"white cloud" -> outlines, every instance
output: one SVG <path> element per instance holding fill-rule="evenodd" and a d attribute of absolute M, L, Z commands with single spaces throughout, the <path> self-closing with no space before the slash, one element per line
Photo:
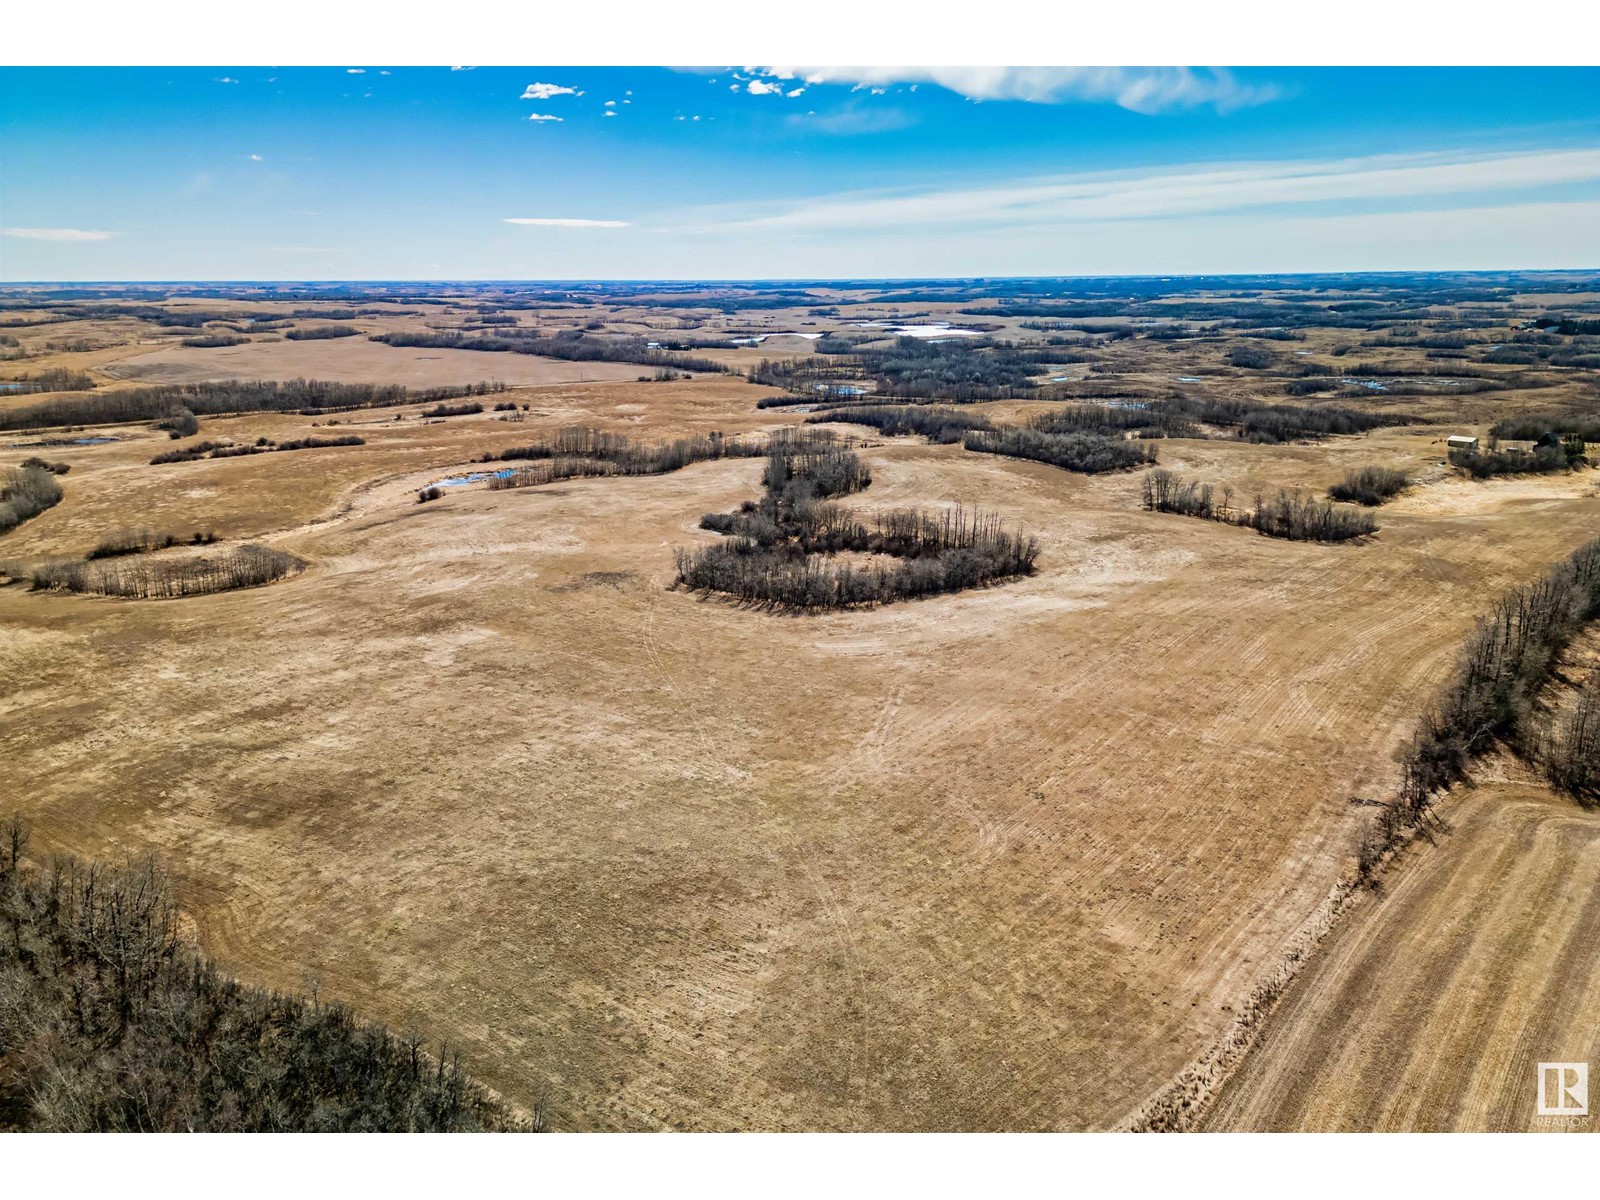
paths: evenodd
<path fill-rule="evenodd" d="M 8 227 L 0 229 L 0 233 L 9 237 L 32 240 L 67 242 L 102 241 L 110 239 L 117 235 L 109 231 L 83 230 L 68 228 L 41 228 Z"/>
<path fill-rule="evenodd" d="M 607 118 L 614 117 L 618 115 L 615 110 L 606 110 L 602 115 Z"/>
<path fill-rule="evenodd" d="M 631 222 L 618 220 L 574 218 L 505 218 L 503 222 L 518 225 L 531 226 L 591 228 L 617 228 L 630 226 Z"/>
<path fill-rule="evenodd" d="M 260 162 L 264 161 L 263 156 L 255 153 L 248 154 L 248 159 L 253 162 Z"/>
<path fill-rule="evenodd" d="M 617 105 L 615 100 L 608 100 L 604 102 L 604 107 L 613 108 Z"/>
<path fill-rule="evenodd" d="M 359 75 L 366 73 L 365 69 L 359 68 L 350 68 L 345 70 L 347 74 Z"/>
<path fill-rule="evenodd" d="M 582 95 L 573 88 L 549 83 L 536 82 L 528 85 L 520 98 L 526 100 L 547 100 L 556 96 L 567 95 Z"/>
<path fill-rule="evenodd" d="M 531 113 L 527 119 L 536 122 L 563 122 L 564 118 L 551 114 Z"/>
<path fill-rule="evenodd" d="M 803 87 L 797 87 L 784 94 L 789 98 L 794 98 L 798 97 L 804 93 L 806 89 Z"/>
<path fill-rule="evenodd" d="M 1011 226 L 1111 222 L 1229 212 L 1287 205 L 1335 202 L 1403 202 L 1423 197 L 1525 190 L 1600 181 L 1600 148 L 1486 155 L 1436 154 L 1391 155 L 1342 160 L 1177 166 L 1139 172 L 1108 172 L 1030 179 L 977 188 L 844 194 L 819 198 L 734 222 L 740 227 L 801 230 L 891 229 L 932 225 Z"/>
<path fill-rule="evenodd" d="M 1210 105 L 1223 112 L 1267 102 L 1281 95 L 1277 87 L 1241 84 L 1228 70 L 1181 67 L 764 67 L 760 73 L 783 80 L 803 79 L 808 84 L 831 83 L 851 85 L 856 88 L 880 89 L 892 84 L 930 82 L 973 100 L 1005 100 L 1052 104 L 1079 101 L 1111 103 L 1133 111 L 1150 114 L 1170 109 Z"/>
<path fill-rule="evenodd" d="M 224 84 L 238 84 L 240 80 L 230 77 L 221 77 L 214 80 L 216 82 Z"/>
<path fill-rule="evenodd" d="M 386 69 L 382 69 L 377 73 L 381 76 L 387 76 L 392 75 L 390 71 Z"/>
<path fill-rule="evenodd" d="M 781 94 L 784 89 L 782 83 L 772 83 L 757 79 L 751 79 L 747 85 L 746 89 L 749 94 L 756 95 Z"/>
<path fill-rule="evenodd" d="M 475 70 L 476 66 L 452 66 L 448 69 L 453 72 L 468 71 Z"/>

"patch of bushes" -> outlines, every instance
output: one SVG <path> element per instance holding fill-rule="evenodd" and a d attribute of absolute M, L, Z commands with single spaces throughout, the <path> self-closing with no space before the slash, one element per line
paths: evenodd
<path fill-rule="evenodd" d="M 1503 419 L 1491 426 L 1490 435 L 1496 439 L 1536 441 L 1551 437 L 1563 438 L 1578 437 L 1587 442 L 1600 442 L 1600 413 L 1543 413 L 1520 415 Z"/>
<path fill-rule="evenodd" d="M 177 412 L 155 423 L 155 428 L 168 431 L 173 441 L 198 434 L 200 427 L 199 421 L 193 412 L 187 409 L 181 409 Z"/>
<path fill-rule="evenodd" d="M 38 456 L 30 456 L 19 465 L 23 468 L 31 468 L 46 471 L 53 475 L 62 476 L 70 472 L 70 464 L 63 462 L 50 462 Z"/>
<path fill-rule="evenodd" d="M 436 500 L 440 498 L 444 495 L 444 489 L 436 485 L 430 485 L 419 490 L 418 497 L 418 503 L 424 503 Z"/>
<path fill-rule="evenodd" d="M 63 493 L 51 470 L 27 465 L 0 473 L 0 533 L 8 532 L 26 520 L 52 507 L 62 499 Z"/>
<path fill-rule="evenodd" d="M 483 404 L 476 402 L 462 404 L 440 404 L 423 411 L 422 416 L 426 418 L 442 418 L 478 414 L 484 411 Z"/>
<path fill-rule="evenodd" d="M 1257 494 L 1250 509 L 1235 508 L 1232 503 L 1233 491 L 1230 486 L 1219 490 L 1209 483 L 1185 480 L 1162 468 L 1147 474 L 1142 485 L 1142 503 L 1148 511 L 1172 513 L 1251 528 L 1264 535 L 1290 540 L 1341 542 L 1376 533 L 1378 527 L 1372 516 L 1358 510 L 1336 507 L 1331 501 L 1319 501 L 1282 490 L 1270 499 Z"/>
<path fill-rule="evenodd" d="M 31 584 L 38 590 L 55 590 L 139 599 L 169 599 L 256 587 L 281 579 L 304 564 L 296 556 L 254 542 L 213 554 L 167 558 L 142 558 L 50 563 L 32 569 Z"/>
<path fill-rule="evenodd" d="M 1346 473 L 1345 478 L 1328 489 L 1330 496 L 1336 500 L 1357 503 L 1368 506 L 1378 506 L 1402 491 L 1409 485 L 1409 477 L 1403 469 L 1367 466 Z"/>
<path fill-rule="evenodd" d="M 248 343 L 251 339 L 247 337 L 228 334 L 209 334 L 181 339 L 180 346 L 196 348 L 219 348 Z"/>
<path fill-rule="evenodd" d="M 341 1006 L 253 988 L 225 975 L 185 937 L 170 883 L 154 861 L 112 867 L 59 858 L 42 865 L 26 856 L 27 832 L 13 819 L 0 838 L 0 1130 L 40 1132 L 323 1131 L 460 1131 L 529 1128 L 464 1073 L 457 1055 L 427 1053 L 422 1039 L 398 1037 Z"/>

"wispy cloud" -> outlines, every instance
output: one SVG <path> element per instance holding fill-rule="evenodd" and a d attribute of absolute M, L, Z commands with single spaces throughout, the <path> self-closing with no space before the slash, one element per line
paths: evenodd
<path fill-rule="evenodd" d="M 547 100 L 557 96 L 568 95 L 581 95 L 582 93 L 573 88 L 544 82 L 536 82 L 528 85 L 520 98 L 526 100 Z"/>
<path fill-rule="evenodd" d="M 976 101 L 1020 101 L 1051 104 L 1075 101 L 1110 103 L 1147 115 L 1167 110 L 1209 105 L 1223 112 L 1265 103 L 1281 95 L 1281 89 L 1271 85 L 1247 85 L 1222 68 L 1160 67 L 771 67 L 756 68 L 758 74 L 785 81 L 800 80 L 807 84 L 842 84 L 872 90 L 898 84 L 932 83 Z"/>
<path fill-rule="evenodd" d="M 225 76 L 217 78 L 213 81 L 224 84 L 237 84 L 241 81 L 235 78 Z"/>
<path fill-rule="evenodd" d="M 1020 180 L 991 187 L 845 194 L 821 197 L 734 220 L 737 227 L 803 231 L 899 228 L 944 225 L 996 226 L 1051 225 L 1197 215 L 1326 202 L 1401 204 L 1420 197 L 1478 194 L 1553 187 L 1600 180 L 1600 148 L 1484 155 L 1436 154 L 1391 155 L 1339 160 L 1179 166 L 1139 172 L 1092 173 Z"/>
<path fill-rule="evenodd" d="M 858 104 L 849 105 L 826 112 L 810 111 L 789 116 L 786 123 L 795 128 L 828 134 L 846 136 L 891 132 L 907 128 L 916 123 L 914 116 L 900 108 L 870 107 Z"/>
<path fill-rule="evenodd" d="M 563 122 L 564 118 L 552 114 L 530 113 L 527 119 L 536 122 Z"/>
<path fill-rule="evenodd" d="M 618 220 L 574 218 L 504 218 L 504 222 L 516 225 L 557 227 L 600 228 L 615 228 L 631 226 L 631 222 Z"/>
<path fill-rule="evenodd" d="M 0 234 L 9 237 L 32 240 L 67 242 L 81 242 L 102 241 L 114 238 L 116 234 L 110 231 L 84 230 L 69 228 L 45 228 L 7 227 L 0 230 Z"/>
<path fill-rule="evenodd" d="M 366 70 L 362 68 L 350 68 L 346 69 L 346 74 L 358 75 L 365 74 Z"/>
<path fill-rule="evenodd" d="M 256 153 L 252 153 L 247 156 L 250 161 L 255 162 L 260 162 L 264 161 L 263 156 Z"/>

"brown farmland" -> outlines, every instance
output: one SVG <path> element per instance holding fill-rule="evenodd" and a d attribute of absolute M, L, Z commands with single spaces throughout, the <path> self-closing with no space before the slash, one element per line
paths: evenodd
<path fill-rule="evenodd" d="M 1590 471 L 1467 483 L 1446 473 L 1438 426 L 1401 427 L 1289 446 L 1173 437 L 1159 442 L 1160 465 L 1250 494 L 1280 486 L 1318 491 L 1369 462 L 1413 469 L 1419 485 L 1379 511 L 1379 535 L 1343 546 L 1281 541 L 1223 524 L 1140 510 L 1138 472 L 1092 475 L 849 427 L 874 477 L 853 507 L 981 505 L 1040 537 L 1038 574 L 991 588 L 865 610 L 791 616 L 673 590 L 673 549 L 713 538 L 696 523 L 758 494 L 761 459 L 714 460 L 657 477 L 593 478 L 507 492 L 466 485 L 419 505 L 416 490 L 496 450 L 581 424 L 650 437 L 772 429 L 804 417 L 754 404 L 766 390 L 716 375 L 671 383 L 570 383 L 506 394 L 529 409 L 513 424 L 491 412 L 425 424 L 414 407 L 337 415 L 366 444 L 149 467 L 166 435 L 120 426 L 115 444 L 49 449 L 71 465 L 64 501 L 0 539 L 0 560 L 82 553 L 127 522 L 265 541 L 308 562 L 293 578 L 250 591 L 145 603 L 0 589 L 0 788 L 48 847 L 88 855 L 159 851 L 173 869 L 204 945 L 242 979 L 301 992 L 309 980 L 370 1016 L 460 1048 L 472 1072 L 519 1105 L 547 1099 L 553 1125 L 569 1129 L 1081 1129 L 1117 1127 L 1217 1039 L 1351 864 L 1367 812 L 1350 798 L 1393 793 L 1397 751 L 1489 598 L 1540 573 L 1594 533 L 1600 500 Z M 1510 941 L 1483 944 L 1494 978 L 1537 993 L 1547 969 L 1572 982 L 1569 1029 L 1595 996 L 1592 814 L 1526 789 L 1465 799 L 1442 851 L 1421 847 L 1331 938 L 1212 1117 L 1224 1127 L 1526 1126 L 1486 1073 L 1459 1111 L 1416 1041 L 1417 1108 L 1362 1086 L 1378 1068 L 1336 1039 L 1322 1004 L 1357 1003 L 1350 971 L 1377 978 L 1376 1015 L 1447 979 L 1449 871 L 1489 880 L 1491 853 L 1559 908 L 1552 944 L 1524 962 Z M 207 354 L 343 355 L 353 378 L 431 384 L 435 376 L 374 375 L 372 361 L 473 352 L 394 348 L 348 339 L 160 352 L 180 366 Z M 266 414 L 202 420 L 203 437 L 290 439 L 326 431 L 323 417 Z M 1488 888 L 1462 881 L 1490 928 L 1531 929 L 1510 876 Z M 487 378 L 521 367 L 647 373 L 633 364 L 555 363 L 497 353 Z M 1595 1055 L 1595 1042 L 1528 1047 L 1495 1026 L 1504 1054 Z M 1584 875 L 1570 897 L 1531 839 Z M 1168 380 L 1182 364 L 1132 364 L 1123 381 Z M 1014 421 L 1041 405 L 1009 401 L 970 409 Z M 1273 1039 L 1295 1046 L 1295 1074 L 1274 1074 Z M 1490 1016 L 1433 1009 L 1430 1030 Z M 1493 419 L 1483 401 L 1461 407 L 1463 428 Z M 279 377 L 345 378 L 314 366 L 284 366 Z M 0 466 L 35 452 L 8 434 Z"/>

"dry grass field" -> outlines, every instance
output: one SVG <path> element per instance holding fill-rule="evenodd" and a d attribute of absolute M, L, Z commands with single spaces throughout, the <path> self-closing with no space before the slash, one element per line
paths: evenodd
<path fill-rule="evenodd" d="M 1378 512 L 1378 536 L 1344 545 L 1280 541 L 1230 526 L 1140 510 L 1138 472 L 1094 476 L 875 433 L 862 451 L 874 478 L 854 507 L 979 504 L 1040 537 L 1038 574 L 991 588 L 865 610 L 787 616 L 673 590 L 673 549 L 713 539 L 696 522 L 758 493 L 761 459 L 717 460 L 658 477 L 597 478 L 502 492 L 471 484 L 419 505 L 415 491 L 492 450 L 582 424 L 648 437 L 763 430 L 798 421 L 738 377 L 579 384 L 553 374 L 507 396 L 530 409 L 514 424 L 489 413 L 426 423 L 414 406 L 337 415 L 368 444 L 150 467 L 168 439 L 136 425 L 99 431 L 119 441 L 41 451 L 71 464 L 64 501 L 0 539 L 0 561 L 84 553 L 112 528 L 130 523 L 262 540 L 308 561 L 292 579 L 247 591 L 149 603 L 0 589 L 0 788 L 46 847 L 88 855 L 161 852 L 206 948 L 242 979 L 302 991 L 310 980 L 369 1015 L 459 1047 L 474 1074 L 520 1105 L 545 1099 L 558 1129 L 1088 1129 L 1117 1127 L 1218 1038 L 1335 884 L 1350 877 L 1367 798 L 1394 792 L 1397 750 L 1489 600 L 1567 555 L 1600 525 L 1600 495 L 1591 472 L 1470 482 L 1442 466 L 1441 426 L 1401 427 L 1303 445 L 1167 438 L 1160 465 L 1238 489 L 1321 489 L 1368 463 L 1411 468 L 1420 484 Z M 1452 801 L 1440 848 L 1419 847 L 1329 940 L 1211 1116 L 1221 1128 L 1525 1127 L 1520 1057 L 1594 1057 L 1596 821 L 1525 782 L 1490 785 Z M 246 353 L 259 376 L 469 383 L 442 350 L 404 350 L 348 339 L 139 354 L 102 369 L 125 379 L 225 378 Z M 203 421 L 203 436 L 245 441 L 326 433 L 327 417 L 265 414 Z M 497 380 L 512 370 L 638 368 L 480 354 Z M 1459 427 L 1481 428 L 1505 398 L 1461 403 Z M 1142 362 L 1126 378 L 1166 381 L 1194 363 Z M 970 410 L 1012 421 L 1046 406 L 1011 400 Z M 0 438 L 0 466 L 34 453 L 13 433 Z M 377 357 L 411 364 L 375 375 Z"/>

